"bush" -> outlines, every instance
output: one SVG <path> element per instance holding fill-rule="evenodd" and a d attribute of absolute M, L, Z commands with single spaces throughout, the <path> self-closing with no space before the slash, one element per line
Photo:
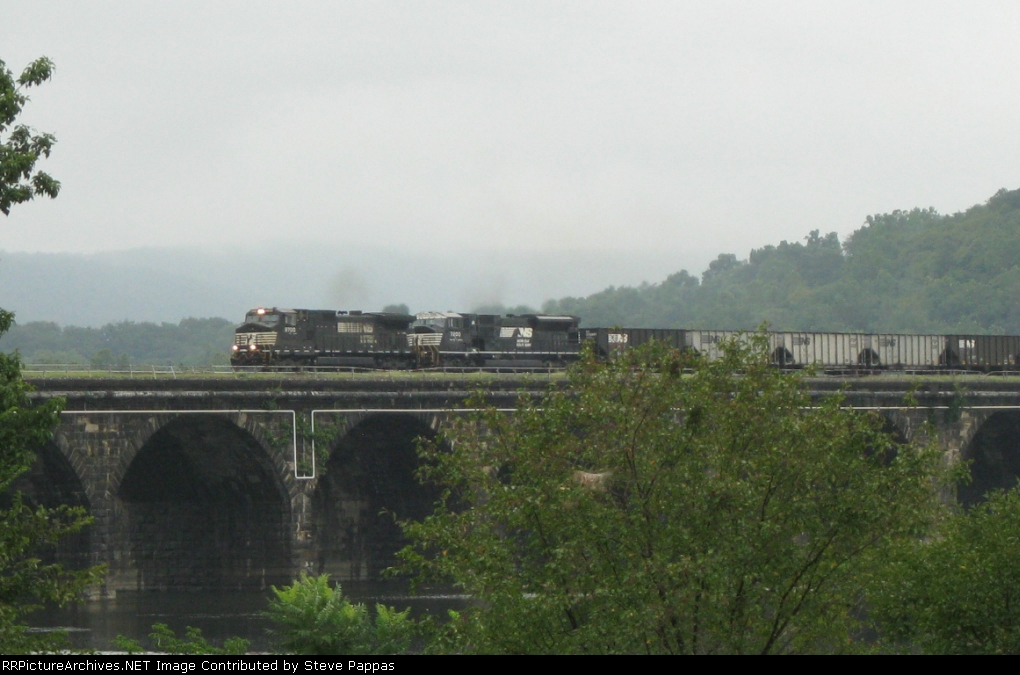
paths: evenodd
<path fill-rule="evenodd" d="M 301 579 L 280 589 L 273 587 L 275 599 L 271 602 L 268 617 L 283 628 L 274 631 L 279 638 L 279 646 L 288 653 L 311 655 L 363 655 L 404 653 L 409 647 L 415 632 L 415 624 L 409 617 L 410 609 L 401 612 L 377 603 L 373 620 L 364 604 L 353 604 L 344 597 L 339 586 L 335 589 L 330 586 L 328 575 L 310 576 L 303 575 Z"/>
<path fill-rule="evenodd" d="M 901 558 L 883 574 L 870 593 L 869 605 L 886 643 L 897 649 L 916 649 L 933 654 L 1020 654 L 1020 495 L 1019 491 L 992 493 L 988 501 L 954 517 L 946 523 L 938 540 L 913 542 L 904 547 Z"/>
<path fill-rule="evenodd" d="M 151 652 L 164 653 L 174 655 L 242 655 L 247 653 L 249 642 L 241 638 L 230 638 L 224 641 L 224 646 L 220 648 L 215 647 L 206 641 L 200 629 L 188 625 L 184 639 L 178 638 L 175 632 L 162 622 L 152 625 L 152 632 L 149 636 L 152 646 Z M 129 654 L 142 653 L 148 651 L 137 641 L 119 634 L 113 641 L 115 646 Z"/>

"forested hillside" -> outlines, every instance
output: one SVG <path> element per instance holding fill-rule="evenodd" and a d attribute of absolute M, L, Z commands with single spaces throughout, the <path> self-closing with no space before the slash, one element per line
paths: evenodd
<path fill-rule="evenodd" d="M 986 203 L 953 215 L 941 215 L 929 208 L 872 216 L 841 245 L 834 232 L 822 237 L 814 230 L 803 243 L 784 242 L 752 251 L 748 259 L 740 262 L 733 254 L 721 254 L 699 279 L 685 271 L 675 273 L 659 284 L 613 288 L 582 298 L 569 297 L 545 303 L 544 311 L 579 315 L 585 325 L 620 325 L 636 327 L 688 327 L 748 330 L 768 321 L 774 329 L 833 331 L 1020 333 L 1020 190 L 1000 190 Z"/>
<path fill-rule="evenodd" d="M 131 365 L 208 365 L 228 363 L 235 325 L 225 319 L 216 318 L 204 319 L 188 318 L 176 324 L 165 324 L 124 322 L 106 325 L 101 328 L 61 327 L 51 322 L 32 322 L 14 327 L 0 342 L 0 351 L 7 352 L 17 349 L 28 363 L 90 364 L 97 367 L 123 367 Z"/>

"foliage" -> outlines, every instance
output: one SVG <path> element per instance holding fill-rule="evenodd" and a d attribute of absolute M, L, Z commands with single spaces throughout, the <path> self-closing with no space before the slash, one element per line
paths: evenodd
<path fill-rule="evenodd" d="M 24 124 L 14 124 L 29 100 L 24 90 L 41 84 L 51 78 L 55 66 L 48 58 L 42 57 L 28 65 L 16 80 L 4 62 L 0 59 L 0 212 L 9 215 L 12 206 L 30 200 L 39 195 L 56 197 L 60 188 L 60 183 L 44 172 L 35 169 L 35 164 L 40 157 L 49 157 L 52 147 L 56 140 L 51 133 L 39 133 Z"/>
<path fill-rule="evenodd" d="M 883 418 L 842 408 L 836 398 L 812 405 L 799 377 L 770 368 L 766 337 L 759 332 L 745 342 L 728 344 L 725 358 L 712 362 L 656 344 L 629 352 L 612 363 L 598 363 L 591 354 L 570 371 L 570 390 L 552 390 L 541 400 L 522 398 L 512 416 L 492 408 L 455 422 L 434 442 L 423 444 L 424 477 L 447 487 L 436 513 L 421 523 L 403 524 L 413 544 L 401 551 L 405 570 L 427 579 L 451 579 L 479 602 L 443 631 L 446 650 L 509 653 L 772 653 L 844 651 L 853 648 L 864 576 L 882 562 L 893 541 L 923 532 L 941 507 L 931 481 L 944 479 L 935 447 L 900 448 L 883 429 Z"/>
<path fill-rule="evenodd" d="M 152 651 L 174 655 L 242 655 L 247 653 L 249 642 L 241 638 L 230 638 L 224 641 L 224 646 L 220 648 L 214 647 L 205 640 L 200 629 L 188 625 L 184 639 L 178 638 L 175 632 L 162 622 L 152 625 L 152 632 L 149 636 L 152 646 Z M 113 641 L 117 648 L 130 654 L 142 653 L 147 650 L 136 640 L 119 635 Z"/>
<path fill-rule="evenodd" d="M 26 506 L 19 493 L 13 493 L 8 508 L 0 509 L 0 653 L 22 653 L 54 650 L 64 646 L 60 636 L 26 632 L 22 618 L 45 602 L 63 604 L 73 599 L 88 585 L 98 580 L 102 573 L 101 568 L 70 572 L 55 564 L 44 564 L 37 556 L 38 547 L 55 543 L 60 537 L 79 530 L 92 521 L 82 509 L 64 506 L 53 509 Z M 30 388 L 21 377 L 19 356 L 0 353 L 0 494 L 7 493 L 18 476 L 27 470 L 35 459 L 34 450 L 51 439 L 63 401 L 51 400 L 34 406 L 28 396 Z M 0 336 L 8 329 L 14 319 L 11 313 L 0 309 Z"/>
<path fill-rule="evenodd" d="M 177 323 L 122 322 L 97 328 L 67 326 L 63 328 L 53 322 L 32 322 L 15 326 L 0 344 L 4 349 L 19 349 L 28 363 L 90 363 L 93 367 L 125 369 L 132 365 L 208 365 L 229 363 L 230 346 L 233 342 L 234 323 L 220 318 L 188 318 Z"/>
<path fill-rule="evenodd" d="M 112 641 L 114 647 L 119 650 L 124 652 L 129 655 L 143 653 L 146 651 L 145 647 L 138 641 L 120 634 L 118 634 Z"/>
<path fill-rule="evenodd" d="M 304 575 L 299 580 L 281 589 L 273 588 L 275 599 L 271 601 L 268 615 L 276 623 L 282 626 L 276 633 L 280 639 L 279 646 L 288 653 L 314 655 L 346 654 L 351 655 L 394 654 L 406 652 L 415 633 L 415 624 L 409 617 L 410 609 L 400 612 L 380 604 L 376 605 L 374 622 L 364 604 L 353 604 L 343 595 L 339 586 L 335 589 L 330 586 L 328 574 L 312 577 Z"/>
<path fill-rule="evenodd" d="M 880 576 L 869 594 L 869 609 L 887 642 L 894 646 L 904 646 L 933 654 L 1020 654 L 1020 491 L 992 493 L 988 501 L 948 521 L 938 540 L 914 542 L 905 547 L 898 561 Z"/>
<path fill-rule="evenodd" d="M 565 298 L 545 304 L 544 311 L 579 315 L 588 326 L 676 327 L 750 329 L 766 320 L 778 330 L 852 331 L 926 333 L 1020 333 L 1020 311 L 1014 291 L 1020 279 L 1020 190 L 1001 190 L 985 203 L 952 215 L 942 215 L 931 209 L 916 209 L 872 216 L 841 245 L 835 233 L 823 236 L 815 229 L 801 242 L 784 242 L 752 251 L 744 262 L 732 254 L 721 254 L 699 279 L 683 270 L 658 283 L 608 289 L 584 298 Z"/>

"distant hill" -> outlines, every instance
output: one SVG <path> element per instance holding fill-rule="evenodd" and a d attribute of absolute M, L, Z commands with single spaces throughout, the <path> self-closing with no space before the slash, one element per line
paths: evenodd
<path fill-rule="evenodd" d="M 699 278 L 683 270 L 658 283 L 608 288 L 586 297 L 568 297 L 545 303 L 543 311 L 579 315 L 587 326 L 678 327 L 752 329 L 764 322 L 779 330 L 907 332 L 934 333 L 960 332 L 1020 334 L 1020 190 L 1001 190 L 985 203 L 952 215 L 942 215 L 931 209 L 914 209 L 869 217 L 841 246 L 835 232 L 821 237 L 816 229 L 801 243 L 784 242 L 752 251 L 746 261 L 731 254 L 721 254 Z"/>

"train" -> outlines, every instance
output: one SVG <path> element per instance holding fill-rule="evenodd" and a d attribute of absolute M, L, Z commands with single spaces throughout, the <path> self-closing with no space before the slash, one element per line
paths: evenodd
<path fill-rule="evenodd" d="M 383 369 L 416 369 L 441 367 L 487 368 L 563 368 L 579 358 L 581 343 L 578 317 L 540 314 L 502 315 L 451 312 L 425 312 L 414 315 L 386 312 L 285 309 L 275 308 L 256 308 L 247 313 L 244 323 L 235 330 L 231 364 L 236 367 L 325 367 Z"/>
<path fill-rule="evenodd" d="M 498 369 L 562 369 L 578 359 L 587 342 L 604 359 L 654 340 L 677 349 L 694 351 L 712 359 L 719 357 L 724 343 L 747 334 L 729 330 L 619 328 L 581 328 L 578 316 L 535 314 L 504 315 L 448 312 L 401 313 L 270 308 L 252 308 L 236 331 L 230 364 L 238 368 L 342 368 L 403 370 L 437 368 Z M 824 372 L 935 371 L 961 370 L 986 372 L 1020 370 L 1020 336 L 984 335 L 934 335 L 769 331 L 768 338 L 772 361 L 779 368 L 795 369 L 813 366 Z"/>

